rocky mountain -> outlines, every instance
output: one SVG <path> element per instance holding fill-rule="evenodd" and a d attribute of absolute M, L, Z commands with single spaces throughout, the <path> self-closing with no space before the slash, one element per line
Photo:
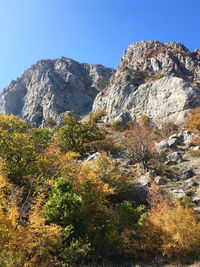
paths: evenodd
<path fill-rule="evenodd" d="M 6 114 L 14 114 L 29 122 L 34 126 L 40 126 L 44 125 L 48 117 L 52 118 L 56 123 L 61 123 L 63 116 L 70 112 L 78 119 L 92 110 L 95 112 L 100 109 L 108 111 L 104 121 L 108 121 L 138 119 L 143 114 L 149 117 L 152 122 L 174 121 L 178 123 L 183 121 L 188 109 L 193 108 L 200 105 L 200 50 L 196 49 L 194 52 L 190 52 L 184 45 L 175 42 L 163 43 L 156 41 L 142 41 L 131 44 L 124 53 L 116 72 L 112 69 L 97 65 L 81 64 L 71 59 L 63 57 L 55 60 L 43 60 L 39 61 L 25 72 L 20 78 L 10 83 L 0 94 L 0 112 Z"/>
<path fill-rule="evenodd" d="M 184 45 L 175 42 L 163 43 L 156 41 L 140 41 L 129 46 L 127 51 L 125 51 L 116 72 L 111 78 L 109 86 L 99 93 L 95 99 L 93 106 L 93 112 L 102 109 L 107 111 L 106 121 L 123 120 L 138 119 L 143 114 L 147 115 L 153 122 L 174 121 L 178 123 L 182 121 L 185 116 L 188 109 L 193 108 L 200 105 L 200 50 L 196 49 L 194 52 L 190 52 Z"/>
<path fill-rule="evenodd" d="M 81 64 L 71 59 L 63 57 L 55 60 L 42 60 L 31 66 L 20 78 L 15 81 L 13 81 L 0 93 L 0 112 L 6 114 L 13 114 L 18 115 L 23 119 L 29 122 L 34 126 L 40 126 L 44 124 L 46 119 L 50 116 L 56 123 L 60 123 L 63 116 L 69 111 L 78 117 L 87 113 L 91 110 L 94 99 L 99 91 L 103 88 L 107 81 L 114 72 L 113 69 L 106 68 L 101 65 L 97 65 Z"/>

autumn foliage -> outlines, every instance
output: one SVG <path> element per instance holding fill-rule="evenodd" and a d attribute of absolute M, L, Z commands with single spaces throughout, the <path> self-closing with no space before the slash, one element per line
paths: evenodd
<path fill-rule="evenodd" d="M 198 131 L 196 132 L 200 133 L 200 107 L 195 108 L 197 109 L 191 110 L 191 111 L 190 115 L 187 117 L 186 121 L 186 125 L 189 130 L 194 131 Z"/>
<path fill-rule="evenodd" d="M 142 247 L 146 256 L 151 256 L 152 254 L 163 257 L 167 259 L 179 261 L 185 261 L 189 258 L 198 258 L 200 251 L 200 223 L 198 217 L 191 208 L 183 207 L 179 201 L 171 202 L 166 196 L 162 195 L 160 191 L 157 186 L 153 184 L 149 195 L 149 199 L 150 209 L 148 212 L 145 222 L 143 226 L 142 233 L 143 238 Z"/>
<path fill-rule="evenodd" d="M 92 264 L 97 266 L 102 260 L 133 261 L 139 257 L 152 258 L 159 257 L 170 260 L 195 257 L 199 256 L 200 244 L 200 225 L 198 216 L 194 214 L 193 210 L 168 197 L 153 184 L 152 185 L 146 205 L 137 204 L 135 177 L 134 172 L 124 172 L 120 164 L 109 156 L 110 151 L 118 151 L 119 147 L 112 138 L 105 137 L 93 121 L 83 124 L 70 117 L 65 118 L 63 126 L 57 126 L 51 129 L 34 129 L 26 123 L 12 115 L 10 116 L 0 116 L 0 266 L 28 266 L 32 267 L 43 266 L 86 266 Z M 154 140 L 154 135 L 152 130 L 137 124 L 125 131 L 120 149 L 126 149 L 126 155 L 136 163 L 142 163 L 144 168 L 148 168 L 154 155 L 152 144 Z M 97 149 L 102 152 L 100 157 L 92 164 L 82 159 Z"/>

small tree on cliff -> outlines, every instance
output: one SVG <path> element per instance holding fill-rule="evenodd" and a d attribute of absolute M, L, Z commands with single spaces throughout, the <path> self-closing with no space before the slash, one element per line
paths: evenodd
<path fill-rule="evenodd" d="M 136 125 L 130 128 L 129 130 L 125 131 L 122 140 L 122 144 L 125 150 L 125 153 L 129 159 L 136 163 L 140 162 L 141 163 L 144 170 L 147 171 L 150 164 L 150 160 L 155 156 L 155 152 L 153 150 L 153 143 L 155 139 L 155 137 L 151 129 L 146 128 L 138 124 L 136 124 Z"/>

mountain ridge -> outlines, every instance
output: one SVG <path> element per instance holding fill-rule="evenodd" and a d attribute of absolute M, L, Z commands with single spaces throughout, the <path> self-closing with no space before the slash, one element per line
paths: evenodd
<path fill-rule="evenodd" d="M 198 48 L 194 52 L 190 52 L 183 44 L 174 42 L 164 43 L 156 41 L 141 41 L 132 44 L 125 50 L 122 58 L 116 72 L 112 77 L 112 83 L 104 91 L 99 93 L 95 99 L 93 106 L 94 112 L 100 109 L 104 109 L 108 112 L 105 121 L 111 122 L 117 120 L 133 120 L 138 119 L 143 114 L 149 117 L 152 122 L 167 120 L 171 120 L 177 123 L 182 122 L 187 114 L 186 110 L 200 105 L 200 51 Z M 168 96 L 170 91 L 171 96 L 170 101 Z"/>
<path fill-rule="evenodd" d="M 34 126 L 40 126 L 44 124 L 47 117 L 54 119 L 56 123 L 60 123 L 63 117 L 62 113 L 69 111 L 74 113 L 77 117 L 90 111 L 95 97 L 100 89 L 99 84 L 102 78 L 109 79 L 115 70 L 108 68 L 106 68 L 99 64 L 95 65 L 91 65 L 86 63 L 78 63 L 77 61 L 64 57 L 54 60 L 41 60 L 39 61 L 24 72 L 21 77 L 16 80 L 11 82 L 0 94 L 0 112 L 7 114 L 13 113 L 14 115 L 18 115 L 29 122 Z"/>
<path fill-rule="evenodd" d="M 108 111 L 104 121 L 110 121 L 121 120 L 125 121 L 138 119 L 143 114 L 149 117 L 152 122 L 160 120 L 172 120 L 177 123 L 182 121 L 187 114 L 187 110 L 200 105 L 200 50 L 196 49 L 191 53 L 183 44 L 174 42 L 167 42 L 163 43 L 158 41 L 153 40 L 151 41 L 140 41 L 129 45 L 127 50 L 125 50 L 116 71 L 113 69 L 104 67 L 100 64 L 92 65 L 85 63 L 80 63 L 69 58 L 63 57 L 53 60 L 39 60 L 24 72 L 21 77 L 10 83 L 0 94 L 0 112 L 6 114 L 12 113 L 29 122 L 35 127 L 41 127 L 45 126 L 46 120 L 49 116 L 58 124 L 62 122 L 62 118 L 69 112 L 78 119 L 85 115 L 92 110 L 94 112 L 100 109 Z"/>

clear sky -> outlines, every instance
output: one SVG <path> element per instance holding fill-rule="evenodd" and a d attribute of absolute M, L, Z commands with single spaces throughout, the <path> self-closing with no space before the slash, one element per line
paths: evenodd
<path fill-rule="evenodd" d="M 93 64 L 101 64 L 110 67 L 116 68 L 119 62 L 123 52 L 131 43 L 142 40 L 177 41 L 181 42 L 191 50 L 196 48 L 200 48 L 200 0 L 0 0 L 0 90 L 6 86 L 11 80 L 18 77 L 30 66 L 40 59 L 54 59 L 62 56 L 69 57 L 80 62 L 85 62 Z"/>

